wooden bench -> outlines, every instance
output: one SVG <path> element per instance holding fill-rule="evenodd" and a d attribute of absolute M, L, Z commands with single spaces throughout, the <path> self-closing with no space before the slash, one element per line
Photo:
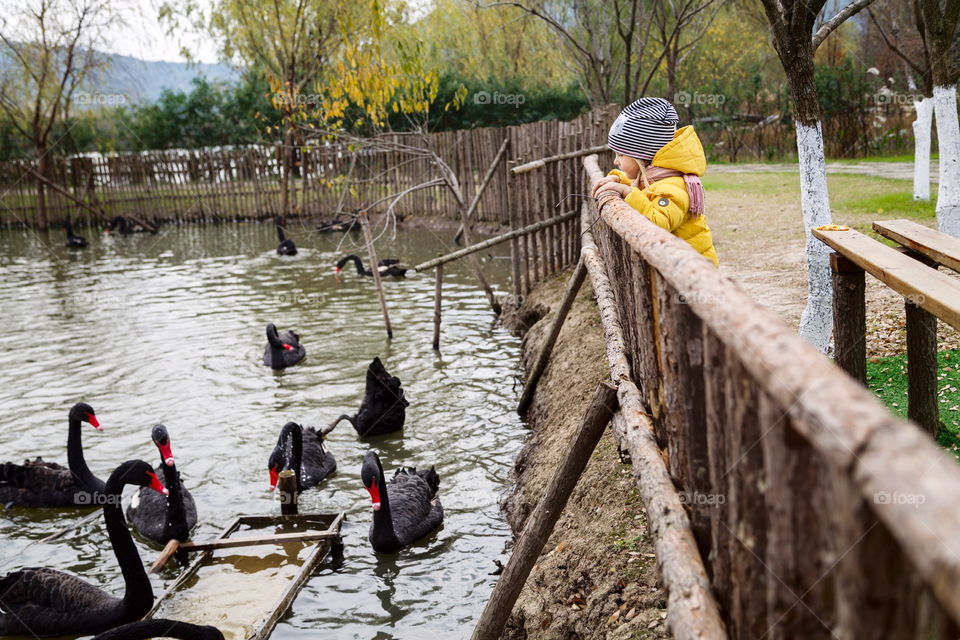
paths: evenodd
<path fill-rule="evenodd" d="M 907 252 L 888 246 L 854 230 L 814 230 L 813 235 L 838 252 L 832 255 L 835 358 L 837 364 L 862 383 L 866 383 L 865 273 L 869 273 L 905 298 L 908 372 L 908 417 L 936 437 L 939 423 L 937 392 L 937 318 L 960 330 L 960 282 L 936 269 L 937 263 L 946 264 L 951 255 L 950 243 L 933 235 L 944 235 L 907 221 L 874 222 L 874 228 L 882 227 L 886 232 L 917 245 L 907 244 Z"/>
<path fill-rule="evenodd" d="M 900 219 L 887 221 L 874 221 L 872 227 L 877 233 L 929 258 L 937 263 L 960 273 L 960 238 L 956 238 L 909 220 Z"/>

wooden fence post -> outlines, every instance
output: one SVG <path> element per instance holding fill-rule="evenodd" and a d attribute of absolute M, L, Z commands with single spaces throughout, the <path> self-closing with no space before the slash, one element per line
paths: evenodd
<path fill-rule="evenodd" d="M 472 640 L 495 640 L 499 638 L 525 582 L 529 575 L 604 431 L 618 407 L 617 389 L 609 383 L 600 383 L 566 457 L 552 478 L 543 497 L 529 517 L 506 568 L 498 581 L 473 633 Z"/>
<path fill-rule="evenodd" d="M 437 264 L 436 271 L 434 318 L 433 349 L 439 350 L 441 319 L 441 299 L 442 291 L 443 264 Z"/>
<path fill-rule="evenodd" d="M 374 244 L 372 233 L 369 228 L 369 218 L 365 211 L 359 215 L 359 219 L 368 251 L 368 257 L 370 261 L 372 275 L 377 293 L 385 324 L 388 338 L 392 339 L 393 335 L 381 279 L 379 271 L 379 263 Z"/>
<path fill-rule="evenodd" d="M 298 497 L 296 472 L 288 469 L 280 472 L 278 480 L 278 489 L 281 501 L 281 515 L 296 515 L 298 512 Z"/>
<path fill-rule="evenodd" d="M 533 399 L 538 382 L 545 370 L 563 324 L 584 281 L 587 271 L 585 260 L 581 257 L 569 281 L 565 295 L 552 323 L 547 337 L 542 346 L 531 372 L 518 405 L 517 411 L 521 416 L 525 415 Z"/>
<path fill-rule="evenodd" d="M 865 289 L 865 271 L 843 255 L 835 252 L 830 254 L 830 261 L 833 277 L 833 299 L 835 360 L 836 364 L 851 376 L 866 385 L 866 352 Z"/>

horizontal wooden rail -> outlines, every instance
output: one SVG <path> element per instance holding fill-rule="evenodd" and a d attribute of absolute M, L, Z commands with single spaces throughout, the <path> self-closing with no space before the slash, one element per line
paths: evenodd
<path fill-rule="evenodd" d="M 516 166 L 511 169 L 511 174 L 516 175 L 526 173 L 543 167 L 547 164 L 568 159 L 574 159 L 589 155 L 603 152 L 608 150 L 606 144 L 585 149 L 577 150 L 543 158 Z"/>
<path fill-rule="evenodd" d="M 960 515 L 955 496 L 960 494 L 960 467 L 917 428 L 889 413 L 875 396 L 837 368 L 830 361 L 788 328 L 776 315 L 752 299 L 685 242 L 650 222 L 613 194 L 598 202 L 602 220 L 677 292 L 710 333 L 737 357 L 738 365 L 752 377 L 751 384 L 777 407 L 775 416 L 786 410 L 792 427 L 835 474 L 840 474 L 887 530 L 915 570 L 953 620 L 960 622 Z M 583 160 L 592 184 L 604 177 L 594 156 Z M 898 496 L 915 495 L 918 500 L 878 500 L 876 496 Z"/>
<path fill-rule="evenodd" d="M 956 238 L 909 220 L 901 219 L 888 221 L 876 221 L 871 225 L 876 232 L 904 246 L 928 257 L 937 263 L 956 271 L 960 272 L 960 238 Z"/>
<path fill-rule="evenodd" d="M 458 259 L 498 244 L 517 238 L 572 219 L 579 215 L 574 211 L 543 221 L 526 226 L 472 245 L 459 250 L 417 265 L 411 268 L 416 272 L 421 272 Z"/>
<path fill-rule="evenodd" d="M 955 328 L 960 329 L 960 283 L 946 274 L 934 270 L 897 250 L 854 230 L 822 230 L 814 229 L 813 235 L 912 302 Z"/>

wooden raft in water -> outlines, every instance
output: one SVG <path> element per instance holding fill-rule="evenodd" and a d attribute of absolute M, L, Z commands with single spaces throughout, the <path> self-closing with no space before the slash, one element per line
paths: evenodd
<path fill-rule="evenodd" d="M 338 555 L 342 548 L 340 529 L 344 513 L 259 516 L 238 516 L 214 542 L 183 545 L 186 550 L 196 552 L 197 556 L 170 587 L 159 597 L 145 618 L 171 618 L 183 621 L 218 626 L 227 640 L 266 640 L 307 581 L 331 552 Z"/>

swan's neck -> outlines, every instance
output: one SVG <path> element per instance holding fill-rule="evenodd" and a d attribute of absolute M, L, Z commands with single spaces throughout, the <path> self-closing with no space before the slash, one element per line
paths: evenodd
<path fill-rule="evenodd" d="M 384 479 L 382 466 L 378 478 L 378 485 L 381 508 L 374 512 L 372 537 L 377 540 L 377 546 L 399 546 L 399 542 L 394 527 L 392 517 L 386 480 Z"/>
<path fill-rule="evenodd" d="M 278 238 L 281 243 L 285 241 L 286 240 L 284 231 L 281 225 L 277 224 L 276 227 Z"/>
<path fill-rule="evenodd" d="M 358 274 L 362 276 L 367 275 L 372 275 L 367 273 L 363 266 L 362 260 L 358 256 L 354 255 L 349 255 L 346 259 L 353 261 L 356 267 Z"/>
<path fill-rule="evenodd" d="M 92 494 L 104 492 L 104 482 L 94 476 L 85 462 L 82 445 L 82 424 L 80 420 L 71 418 L 69 422 L 68 441 L 68 464 L 70 471 L 81 487 Z"/>
<path fill-rule="evenodd" d="M 154 597 L 150 581 L 145 571 L 136 547 L 129 532 L 121 507 L 121 495 L 123 484 L 119 483 L 116 487 L 112 483 L 106 487 L 106 501 L 103 508 L 104 518 L 111 543 L 124 578 L 126 590 L 123 600 L 123 607 L 125 611 L 136 614 L 138 618 L 145 614 L 152 606 Z"/>
<path fill-rule="evenodd" d="M 179 473 L 175 466 L 168 466 L 162 462 L 164 479 L 164 483 L 168 490 L 165 526 L 164 534 L 167 539 L 176 539 L 182 542 L 186 542 L 189 536 L 183 494 L 183 490 Z"/>
<path fill-rule="evenodd" d="M 284 343 L 280 340 L 278 335 L 273 333 L 267 333 L 268 342 L 273 349 L 283 350 Z"/>

